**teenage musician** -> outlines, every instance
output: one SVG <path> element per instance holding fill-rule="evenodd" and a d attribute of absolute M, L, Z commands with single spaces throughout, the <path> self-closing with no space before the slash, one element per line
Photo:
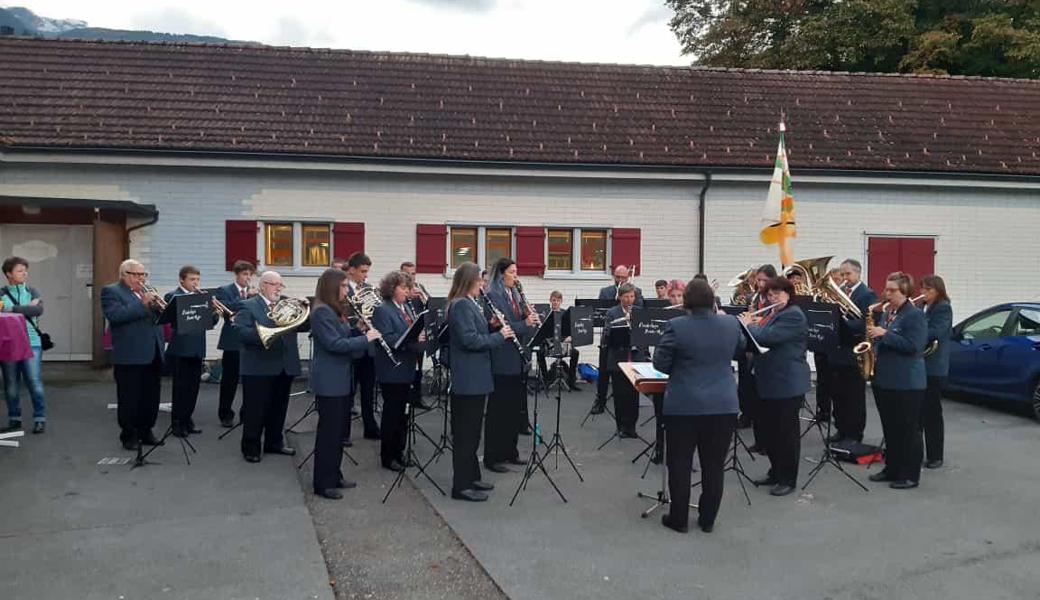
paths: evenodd
<path fill-rule="evenodd" d="M 419 353 L 424 348 L 426 337 L 423 331 L 416 341 L 393 351 L 393 360 L 382 347 L 374 347 L 375 374 L 383 397 L 380 456 L 382 467 L 396 472 L 404 470 L 406 463 L 405 451 L 406 447 L 407 424 L 406 420 L 407 406 L 411 400 L 410 391 L 416 369 Z M 388 346 L 392 348 L 407 332 L 416 319 L 409 297 L 412 283 L 410 276 L 400 270 L 388 274 L 381 280 L 379 288 L 383 301 L 375 310 L 372 320 L 374 327 L 380 331 Z"/>
<path fill-rule="evenodd" d="M 830 390 L 833 400 L 833 414 L 837 431 L 827 441 L 832 443 L 844 440 L 861 441 L 866 423 L 865 382 L 859 370 L 853 347 L 864 339 L 865 323 L 863 318 L 848 317 L 839 321 L 839 346 L 836 352 L 828 357 L 832 375 L 832 386 Z M 861 280 L 862 268 L 859 262 L 851 258 L 845 260 L 840 266 L 842 276 L 845 282 L 844 290 L 865 317 L 869 306 L 876 302 L 878 296 Z"/>
<path fill-rule="evenodd" d="M 217 346 L 222 352 L 221 365 L 222 369 L 219 394 L 218 417 L 223 427 L 228 428 L 233 427 L 235 415 L 232 406 L 239 382 L 240 344 L 236 337 L 232 319 L 226 315 L 221 330 Z M 233 264 L 234 281 L 217 289 L 215 293 L 216 298 L 234 313 L 240 309 L 243 302 L 257 293 L 251 282 L 255 269 L 254 264 L 240 259 Z"/>
<path fill-rule="evenodd" d="M 873 345 L 876 358 L 872 386 L 887 447 L 885 454 L 886 467 L 868 478 L 874 482 L 889 481 L 892 489 L 912 489 L 918 487 L 923 453 L 920 425 L 921 408 L 927 386 L 927 373 L 923 354 L 928 338 L 928 328 L 924 314 L 908 300 L 914 285 L 910 275 L 895 271 L 887 277 L 884 291 L 886 303 L 877 324 L 866 332 Z"/>
<path fill-rule="evenodd" d="M 619 304 L 606 313 L 603 337 L 608 350 L 608 361 L 607 367 L 610 374 L 614 400 L 615 416 L 619 438 L 637 438 L 636 425 L 638 418 L 638 394 L 625 375 L 618 366 L 618 362 L 645 361 L 649 356 L 649 349 L 644 347 L 633 347 L 631 337 L 631 312 L 636 301 L 636 287 L 629 283 L 620 285 L 618 292 Z M 622 331 L 629 334 L 625 336 Z"/>
<path fill-rule="evenodd" d="M 166 355 L 173 357 L 173 378 L 171 412 L 171 423 L 172 435 L 183 438 L 191 434 L 201 433 L 193 421 L 193 413 L 197 403 L 203 360 L 206 354 L 206 336 L 204 331 L 188 334 L 179 332 L 174 320 L 173 327 L 173 335 L 166 349 Z M 185 265 L 179 270 L 179 287 L 165 294 L 164 301 L 168 304 L 174 301 L 175 297 L 195 294 L 200 288 L 200 270 L 193 266 Z M 215 298 L 212 321 L 215 326 L 221 315 L 216 309 Z"/>
<path fill-rule="evenodd" d="M 276 323 L 267 314 L 279 302 L 284 286 L 280 274 L 274 271 L 267 271 L 260 277 L 259 294 L 245 301 L 234 318 L 237 335 L 242 345 L 240 353 L 240 369 L 243 391 L 243 401 L 241 411 L 242 429 L 241 450 L 246 462 L 255 463 L 261 462 L 261 452 L 294 456 L 296 450 L 284 444 L 283 429 L 293 379 L 301 374 L 297 333 L 309 329 L 309 323 L 278 336 L 265 349 L 256 326 L 277 327 Z"/>
<path fill-rule="evenodd" d="M 528 425 L 522 417 L 526 395 L 527 362 L 530 356 L 522 356 L 513 343 L 496 347 L 492 352 L 492 370 L 494 381 L 494 389 L 489 397 L 485 422 L 484 467 L 495 472 L 509 472 L 504 463 L 521 465 L 526 463 L 519 458 L 518 437 L 522 427 Z M 511 258 L 500 258 L 493 267 L 487 297 L 502 316 L 523 346 L 536 329 L 538 317 L 532 308 L 524 304 L 517 290 L 517 266 Z"/>
<path fill-rule="evenodd" d="M 655 282 L 655 290 L 657 299 L 668 299 L 668 291 L 669 285 L 668 280 L 660 279 Z"/>
<path fill-rule="evenodd" d="M 668 482 L 671 502 L 668 515 L 662 515 L 662 524 L 681 533 L 687 530 L 690 489 L 690 474 L 694 449 L 698 451 L 702 477 L 698 524 L 705 533 L 712 530 L 723 494 L 725 457 L 733 434 L 738 406 L 736 385 L 731 372 L 731 360 L 743 353 L 745 339 L 735 318 L 716 314 L 714 307 L 715 293 L 706 281 L 693 280 L 684 288 L 683 301 L 684 314 L 667 322 L 653 359 L 655 368 L 669 375 L 662 410 L 666 429 Z"/>
<path fill-rule="evenodd" d="M 140 262 L 129 258 L 119 265 L 120 281 L 102 288 L 100 300 L 102 311 L 111 332 L 113 372 L 117 389 L 117 418 L 121 430 L 120 439 L 125 450 L 136 450 L 139 444 L 154 445 L 159 443 L 152 430 L 157 419 L 161 386 L 161 369 L 164 347 L 163 328 L 155 323 L 158 310 L 157 304 L 161 299 L 154 290 L 146 287 L 148 274 Z"/>
<path fill-rule="evenodd" d="M 808 321 L 801 309 L 789 301 L 794 295 L 794 285 L 785 277 L 775 277 L 764 286 L 773 310 L 755 318 L 748 312 L 740 316 L 754 338 L 770 351 L 753 356 L 753 364 L 761 411 L 755 417 L 762 422 L 761 430 L 765 437 L 763 441 L 770 463 L 770 470 L 765 478 L 755 482 L 756 485 L 771 485 L 770 495 L 782 497 L 793 492 L 796 486 L 800 453 L 799 411 L 804 401 L 804 396 L 811 388 L 811 374 L 806 358 L 808 334 Z"/>
<path fill-rule="evenodd" d="M 373 340 L 381 336 L 377 329 L 369 329 L 364 336 L 354 336 L 349 326 L 343 306 L 348 290 L 347 275 L 342 269 L 330 268 L 323 272 L 317 283 L 310 321 L 313 343 L 313 355 L 310 367 L 310 388 L 314 394 L 318 417 L 314 451 L 313 488 L 315 494 L 330 499 L 342 499 L 341 489 L 355 488 L 356 482 L 344 478 L 341 469 L 342 452 L 340 446 L 349 412 L 353 360 L 365 354 Z"/>
<path fill-rule="evenodd" d="M 921 414 L 921 426 L 924 436 L 926 461 L 924 467 L 931 469 L 936 469 L 942 467 L 944 452 L 944 427 L 941 400 L 941 393 L 948 375 L 950 354 L 950 339 L 953 317 L 951 304 L 944 281 L 939 275 L 929 275 L 922 279 L 922 292 L 924 296 L 924 308 L 928 329 L 928 344 L 937 343 L 937 349 L 925 359 L 927 379 L 927 388 Z"/>
<path fill-rule="evenodd" d="M 559 358 L 563 362 L 562 366 L 565 373 L 567 386 L 572 392 L 581 389 L 576 386 L 576 371 L 579 358 L 579 351 L 572 346 L 567 359 Z M 537 357 L 539 372 L 543 377 L 547 385 L 551 385 L 552 383 L 546 359 L 547 353 L 547 346 L 551 345 L 551 340 L 546 340 L 538 351 Z M 564 297 L 560 291 L 554 290 L 549 296 L 550 311 L 558 318 L 562 319 L 564 314 L 561 308 Z M 561 341 L 570 342 L 570 336 Z"/>
<path fill-rule="evenodd" d="M 482 283 L 480 269 L 475 263 L 466 262 L 456 269 L 448 299 L 447 319 L 449 324 L 449 358 L 452 375 L 451 394 L 451 419 L 453 470 L 452 498 L 476 502 L 487 500 L 487 492 L 494 488 L 492 484 L 483 482 L 477 457 L 481 428 L 487 396 L 494 388 L 491 352 L 507 344 L 507 338 L 514 338 L 514 333 L 507 322 L 497 333 L 489 333 L 487 320 L 479 299 Z"/>
<path fill-rule="evenodd" d="M 601 334 L 598 363 L 597 396 L 590 414 L 601 414 L 604 412 L 610 378 L 609 378 L 608 349 Z M 602 301 L 619 301 L 620 293 L 620 287 L 630 281 L 631 274 L 627 266 L 621 265 L 614 269 L 613 274 L 614 284 L 601 288 L 599 292 L 598 299 Z M 633 285 L 636 300 L 634 304 L 641 308 L 644 304 L 641 290 Z M 604 326 L 604 334 L 609 327 Z"/>
<path fill-rule="evenodd" d="M 355 389 L 359 389 L 359 400 L 363 422 L 364 438 L 374 440 L 380 439 L 380 429 L 375 417 L 375 368 L 373 356 L 371 352 L 355 360 L 354 367 Z M 347 273 L 349 286 L 348 295 L 352 298 L 365 288 L 370 287 L 366 280 L 372 264 L 371 259 L 365 254 L 361 252 L 355 252 L 348 259 L 344 267 Z M 351 425 L 349 413 L 347 417 L 346 438 L 350 437 Z M 361 330 L 356 330 L 355 335 L 359 334 Z"/>
<path fill-rule="evenodd" d="M 748 450 L 761 454 L 766 453 L 764 442 L 768 434 L 762 430 L 766 424 L 764 418 L 757 418 L 762 409 L 754 375 L 751 369 L 751 355 L 746 352 L 738 362 L 738 391 L 742 414 L 737 426 L 741 426 L 741 421 L 748 423 L 752 426 L 754 435 L 754 443 Z M 758 268 L 754 274 L 755 287 L 756 291 L 749 300 L 748 311 L 753 312 L 764 309 L 769 303 L 766 285 L 778 275 L 773 265 L 765 264 Z"/>

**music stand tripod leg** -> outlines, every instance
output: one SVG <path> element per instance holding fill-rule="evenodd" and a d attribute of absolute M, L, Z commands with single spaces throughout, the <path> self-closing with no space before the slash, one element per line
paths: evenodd
<path fill-rule="evenodd" d="M 544 444 L 544 440 L 540 440 L 539 430 L 538 409 L 538 396 L 537 393 L 534 397 L 532 416 L 533 416 L 534 431 L 532 437 L 532 448 L 525 469 L 524 475 L 517 487 L 508 506 L 513 506 L 521 491 L 526 489 L 527 484 L 537 471 L 541 471 L 563 501 L 567 503 L 567 499 L 552 478 L 542 463 L 543 458 L 539 454 L 539 445 Z"/>

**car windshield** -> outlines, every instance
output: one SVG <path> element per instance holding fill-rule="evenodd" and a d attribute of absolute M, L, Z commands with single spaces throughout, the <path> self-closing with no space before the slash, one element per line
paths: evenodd
<path fill-rule="evenodd" d="M 1010 309 L 1005 309 L 980 316 L 966 323 L 962 330 L 964 339 L 985 340 L 999 338 L 1010 314 Z"/>

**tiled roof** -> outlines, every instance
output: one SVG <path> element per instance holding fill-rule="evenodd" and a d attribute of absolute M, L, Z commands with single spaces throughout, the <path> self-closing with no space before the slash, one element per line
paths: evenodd
<path fill-rule="evenodd" d="M 835 169 L 958 172 L 1040 175 L 1040 81 L 975 78 L 604 65 L 296 48 L 74 41 L 0 38 L 0 144 L 11 147 L 179 150 L 595 164 L 770 167 L 774 159 L 780 110 L 786 113 L 791 166 Z"/>

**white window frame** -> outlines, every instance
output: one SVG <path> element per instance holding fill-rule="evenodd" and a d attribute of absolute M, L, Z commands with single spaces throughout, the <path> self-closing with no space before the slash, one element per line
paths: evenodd
<path fill-rule="evenodd" d="M 516 258 L 516 225 L 457 223 L 449 223 L 445 247 L 446 261 L 445 277 L 453 277 L 455 269 L 452 265 L 452 229 L 476 229 L 477 245 L 476 255 L 473 261 L 483 269 L 488 268 L 484 266 L 486 254 L 486 230 L 491 229 L 508 229 L 510 233 L 510 256 L 515 262 Z"/>
<path fill-rule="evenodd" d="M 258 232 L 257 242 L 258 272 L 273 270 L 283 275 L 290 276 L 305 276 L 310 277 L 319 275 L 326 270 L 329 266 L 303 266 L 302 261 L 303 225 L 328 225 L 330 234 L 330 259 L 335 256 L 334 222 L 318 219 L 267 218 L 259 220 L 260 226 Z M 274 266 L 266 264 L 266 225 L 271 224 L 288 224 L 292 224 L 293 238 L 292 244 L 293 252 L 293 261 L 291 266 Z"/>
<path fill-rule="evenodd" d="M 546 270 L 543 275 L 543 279 L 552 280 L 598 280 L 611 279 L 610 265 L 612 260 L 612 238 L 613 234 L 612 227 L 599 225 L 584 225 L 580 226 L 566 225 L 545 225 L 544 253 L 546 264 Z M 584 230 L 606 231 L 606 248 L 605 267 L 603 271 L 583 271 L 580 264 L 581 258 L 581 235 Z M 572 259 L 571 270 L 549 270 L 548 265 L 548 233 L 549 229 L 568 230 L 572 231 Z"/>

